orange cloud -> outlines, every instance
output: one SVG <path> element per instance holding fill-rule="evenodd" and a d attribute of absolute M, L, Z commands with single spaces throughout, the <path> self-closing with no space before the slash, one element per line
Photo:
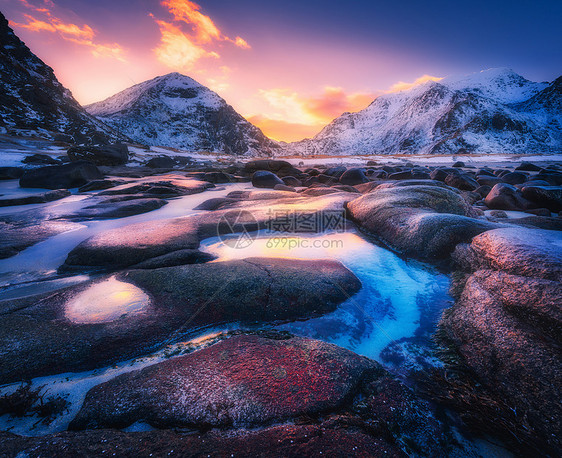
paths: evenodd
<path fill-rule="evenodd" d="M 162 34 L 160 44 L 154 50 L 158 60 L 169 67 L 179 69 L 189 69 L 195 62 L 204 57 L 210 57 L 219 58 L 220 56 L 215 52 L 209 52 L 196 44 L 178 27 L 165 21 L 156 20 Z"/>
<path fill-rule="evenodd" d="M 266 136 L 275 140 L 290 142 L 297 141 L 315 136 L 322 128 L 322 125 L 309 125 L 294 123 L 282 120 L 271 119 L 260 115 L 247 117 L 248 121 L 260 128 Z"/>
<path fill-rule="evenodd" d="M 52 13 L 47 7 L 54 7 L 54 4 L 49 0 L 44 0 L 45 7 L 37 7 L 31 4 L 26 0 L 19 0 L 23 5 L 36 12 L 46 16 L 45 20 L 39 19 L 29 14 L 24 14 L 27 23 L 19 23 L 10 21 L 10 24 L 15 27 L 25 29 L 34 32 L 45 32 L 56 33 L 63 39 L 91 49 L 92 54 L 96 57 L 109 57 L 124 61 L 124 51 L 122 47 L 116 43 L 110 44 L 104 44 L 94 41 L 96 33 L 89 25 L 85 24 L 81 26 L 71 23 L 67 23 L 52 14 Z"/>
<path fill-rule="evenodd" d="M 244 49 L 250 49 L 249 45 L 243 38 L 239 37 L 232 39 L 222 34 L 211 18 L 201 12 L 201 6 L 198 4 L 189 0 L 162 0 L 161 4 L 171 13 L 175 22 L 183 22 L 189 25 L 193 32 L 191 37 L 195 43 L 202 44 L 209 44 L 215 41 L 228 41 Z"/>
<path fill-rule="evenodd" d="M 416 86 L 420 85 L 429 81 L 439 81 L 443 79 L 443 77 L 437 77 L 426 74 L 418 78 L 414 82 L 410 83 L 401 81 L 392 85 L 387 92 L 397 92 L 409 89 Z"/>

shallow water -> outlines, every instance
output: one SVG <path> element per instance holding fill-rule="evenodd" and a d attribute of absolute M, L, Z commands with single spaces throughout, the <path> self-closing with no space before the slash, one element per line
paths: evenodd
<path fill-rule="evenodd" d="M 280 325 L 275 328 L 337 344 L 374 359 L 399 372 L 407 371 L 420 363 L 420 354 L 424 362 L 434 364 L 430 337 L 441 311 L 450 304 L 448 277 L 423 264 L 404 260 L 395 254 L 368 241 L 357 232 L 350 231 L 343 233 L 327 233 L 318 235 L 296 234 L 290 237 L 261 233 L 243 250 L 216 238 L 204 240 L 200 249 L 216 254 L 219 259 L 213 262 L 259 256 L 310 259 L 337 259 L 356 274 L 363 286 L 359 293 L 350 298 L 330 314 L 309 320 Z M 57 276 L 56 270 L 64 261 L 69 251 L 85 239 L 102 231 L 131 224 L 202 213 L 192 209 L 207 199 L 223 196 L 234 190 L 253 189 L 247 183 L 221 185 L 214 190 L 170 200 L 166 206 L 151 212 L 125 218 L 81 222 L 77 229 L 60 234 L 27 249 L 12 258 L 0 260 L 0 301 L 58 289 L 86 281 L 91 278 L 86 274 L 63 278 Z M 50 424 L 37 423 L 38 417 L 15 419 L 6 416 L 0 417 L 0 429 L 13 427 L 12 432 L 32 435 L 64 430 L 80 406 L 88 389 L 121 373 L 159 362 L 168 357 L 182 352 L 181 348 L 195 349 L 213 342 L 219 334 L 241 328 L 233 324 L 212 331 L 202 330 L 186 343 L 175 344 L 179 351 L 163 350 L 152 355 L 93 371 L 76 374 L 62 374 L 33 380 L 33 387 L 45 385 L 51 395 L 64 395 L 71 402 L 70 411 Z M 77 294 L 69 303 L 67 318 L 78 323 L 111 321 L 126 313 L 142 313 L 149 304 L 149 298 L 138 288 L 112 277 Z M 67 198 L 40 206 L 43 210 L 62 215 L 83 206 L 84 196 L 75 194 Z M 18 383 L 0 388 L 1 393 L 16 390 Z M 4 185 L 4 192 L 10 192 L 10 186 Z M 26 205 L 21 211 L 32 209 Z"/>
<path fill-rule="evenodd" d="M 380 353 L 390 344 L 398 344 L 402 339 L 415 338 L 418 344 L 431 346 L 429 335 L 434 329 L 437 318 L 442 310 L 452 303 L 448 294 L 449 280 L 447 276 L 420 263 L 403 260 L 395 254 L 366 240 L 356 232 L 324 234 L 316 236 L 298 235 L 283 237 L 272 235 L 257 235 L 253 243 L 245 248 L 234 248 L 235 244 L 215 238 L 204 240 L 201 249 L 219 257 L 215 262 L 234 259 L 242 259 L 255 256 L 309 259 L 338 259 L 361 280 L 363 286 L 359 293 L 351 297 L 334 312 L 318 318 L 281 325 L 278 329 L 330 342 L 384 363 Z M 419 355 L 405 355 L 414 361 Z"/>

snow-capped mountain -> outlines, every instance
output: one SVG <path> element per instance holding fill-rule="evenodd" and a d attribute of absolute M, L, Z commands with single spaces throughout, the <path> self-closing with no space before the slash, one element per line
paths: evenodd
<path fill-rule="evenodd" d="M 466 76 L 445 78 L 437 82 L 431 81 L 404 91 L 380 95 L 365 109 L 356 113 L 345 113 L 333 121 L 312 139 L 286 145 L 283 153 L 344 155 L 367 154 L 455 154 L 459 152 L 498 153 L 525 153 L 562 152 L 562 142 L 561 77 L 551 84 L 531 82 L 509 69 L 492 69 Z"/>
<path fill-rule="evenodd" d="M 52 137 L 59 133 L 72 136 L 75 143 L 100 143 L 119 139 L 118 135 L 110 128 L 86 112 L 73 97 L 71 93 L 57 79 L 52 69 L 31 52 L 28 48 L 14 33 L 5 17 L 0 12 L 0 132 L 15 132 L 23 130 L 45 136 Z"/>
<path fill-rule="evenodd" d="M 266 137 L 260 129 L 250 123 L 240 115 L 216 93 L 187 76 L 177 73 L 171 73 L 133 86 L 103 101 L 85 107 L 88 112 L 134 140 L 150 146 L 167 146 L 192 151 L 208 151 L 239 155 L 271 154 L 278 147 L 276 143 Z"/>

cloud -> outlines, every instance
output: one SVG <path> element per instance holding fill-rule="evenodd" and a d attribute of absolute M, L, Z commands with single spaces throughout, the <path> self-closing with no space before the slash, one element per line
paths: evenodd
<path fill-rule="evenodd" d="M 439 81 L 443 79 L 443 77 L 437 77 L 425 74 L 414 81 L 410 83 L 406 82 L 400 81 L 392 85 L 388 90 L 389 93 L 403 91 L 430 81 Z"/>
<path fill-rule="evenodd" d="M 234 39 L 230 38 L 222 33 L 211 18 L 201 12 L 201 6 L 198 4 L 189 0 L 162 0 L 161 3 L 169 12 L 173 17 L 173 22 L 186 24 L 190 29 L 191 33 L 185 35 L 198 45 L 207 45 L 216 42 L 230 42 L 243 49 L 249 49 L 250 45 L 242 38 L 238 36 Z"/>
<path fill-rule="evenodd" d="M 11 26 L 35 32 L 44 32 L 55 33 L 65 40 L 83 46 L 90 48 L 92 54 L 96 57 L 108 57 L 123 61 L 125 61 L 124 54 L 124 49 L 116 43 L 108 44 L 100 43 L 95 40 L 96 33 L 94 29 L 86 24 L 80 26 L 76 24 L 65 22 L 61 19 L 55 16 L 49 8 L 56 6 L 49 0 L 43 0 L 41 8 L 30 3 L 26 0 L 19 0 L 22 5 L 38 14 L 43 15 L 42 20 L 30 14 L 23 14 L 27 22 L 21 23 L 10 21 Z"/>
<path fill-rule="evenodd" d="M 182 69 L 190 69 L 195 62 L 204 57 L 208 57 L 219 58 L 220 56 L 215 52 L 208 52 L 202 47 L 196 44 L 178 27 L 170 23 L 160 20 L 156 20 L 161 32 L 161 42 L 154 50 L 159 61 L 171 68 Z"/>

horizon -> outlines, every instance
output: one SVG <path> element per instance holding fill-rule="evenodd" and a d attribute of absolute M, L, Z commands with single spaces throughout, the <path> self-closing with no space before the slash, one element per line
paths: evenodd
<path fill-rule="evenodd" d="M 83 0 L 0 0 L 0 6 L 17 35 L 43 60 L 54 69 L 56 76 L 83 106 L 103 100 L 136 84 L 170 73 L 179 72 L 214 90 L 240 113 L 272 139 L 290 142 L 312 137 L 343 112 L 357 112 L 367 107 L 377 96 L 448 76 L 467 75 L 491 68 L 507 67 L 531 81 L 551 81 L 561 75 L 561 46 L 556 38 L 556 12 L 562 5 L 517 5 L 508 10 L 502 9 L 507 2 L 495 2 L 491 5 L 474 4 L 468 17 L 457 17 L 463 6 L 440 10 L 439 18 L 427 17 L 428 6 L 411 5 L 403 11 L 388 5 L 360 2 L 343 10 L 332 2 L 322 2 L 323 8 L 314 9 L 315 1 L 300 6 L 291 1 L 283 8 L 246 0 L 237 3 L 235 12 L 224 1 L 138 0 L 131 2 L 100 1 L 94 6 Z M 429 31 L 433 20 L 447 21 L 451 15 L 458 22 L 448 38 L 418 35 L 421 30 Z M 466 40 L 467 29 L 473 30 L 473 20 L 480 12 L 483 18 L 478 35 Z M 522 32 L 518 20 L 529 15 L 542 19 L 530 21 Z M 366 17 L 377 23 L 386 18 L 390 23 L 375 31 Z M 424 25 L 413 20 L 418 17 L 429 22 Z"/>

